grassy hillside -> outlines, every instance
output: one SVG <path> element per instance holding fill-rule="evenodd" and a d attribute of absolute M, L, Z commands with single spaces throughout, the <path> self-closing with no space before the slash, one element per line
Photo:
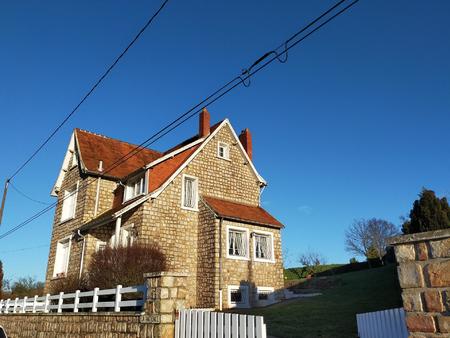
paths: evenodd
<path fill-rule="evenodd" d="M 297 279 L 306 278 L 306 270 L 300 267 L 294 267 L 292 268 L 288 268 L 284 270 L 284 273 L 285 279 L 289 280 L 293 280 Z M 325 265 L 320 265 L 316 267 L 313 268 L 315 274 L 323 272 L 330 270 L 335 269 L 343 265 L 344 264 L 329 264 Z"/>
<path fill-rule="evenodd" d="M 343 274 L 328 277 L 323 277 L 322 280 L 326 279 L 333 287 L 323 290 L 323 295 L 312 298 L 294 300 L 264 308 L 247 310 L 247 313 L 264 316 L 268 327 L 268 334 L 279 338 L 300 337 L 314 338 L 323 337 L 349 338 L 357 337 L 356 320 L 356 314 L 366 312 L 381 310 L 390 308 L 401 307 L 400 289 L 397 282 L 396 269 L 394 265 Z"/>

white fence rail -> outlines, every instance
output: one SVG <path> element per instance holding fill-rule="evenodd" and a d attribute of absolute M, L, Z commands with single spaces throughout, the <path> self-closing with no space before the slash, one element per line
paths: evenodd
<path fill-rule="evenodd" d="M 267 338 L 266 325 L 263 320 L 263 316 L 257 316 L 238 314 L 214 312 L 210 310 L 181 310 L 175 324 L 175 338 Z"/>
<path fill-rule="evenodd" d="M 113 289 L 102 289 L 96 288 L 91 291 L 81 292 L 78 290 L 73 293 L 66 293 L 62 292 L 57 295 L 52 295 L 48 294 L 40 297 L 36 296 L 32 298 L 25 297 L 21 299 L 17 298 L 13 300 L 9 299 L 5 300 L 0 300 L 0 313 L 46 313 L 55 312 L 60 313 L 64 311 L 77 312 L 81 309 L 88 312 L 109 311 L 120 312 L 123 307 L 142 307 L 145 301 L 146 293 L 146 289 L 145 285 L 126 287 L 119 285 Z M 127 294 L 133 294 L 136 293 L 142 294 L 139 298 L 122 300 L 122 295 Z"/>
<path fill-rule="evenodd" d="M 359 314 L 356 315 L 357 319 L 358 333 L 359 338 L 407 338 L 409 334 L 406 326 L 404 308 L 397 308 L 381 311 Z"/>

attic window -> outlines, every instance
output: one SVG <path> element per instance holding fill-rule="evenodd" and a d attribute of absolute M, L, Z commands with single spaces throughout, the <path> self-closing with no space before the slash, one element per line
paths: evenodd
<path fill-rule="evenodd" d="M 145 187 L 145 175 L 141 175 L 128 181 L 126 184 L 124 192 L 124 202 L 125 202 L 137 196 L 144 194 L 146 190 Z"/>
<path fill-rule="evenodd" d="M 218 142 L 218 157 L 224 159 L 229 160 L 229 145 L 223 142 Z"/>
<path fill-rule="evenodd" d="M 72 152 L 71 159 L 71 164 L 70 168 L 76 167 L 77 165 L 77 157 L 75 152 Z"/>

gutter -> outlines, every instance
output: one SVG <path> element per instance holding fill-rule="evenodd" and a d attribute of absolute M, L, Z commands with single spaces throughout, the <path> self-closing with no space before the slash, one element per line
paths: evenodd
<path fill-rule="evenodd" d="M 80 264 L 79 275 L 79 279 L 81 279 L 81 277 L 83 269 L 84 258 L 85 252 L 86 240 L 85 236 L 82 235 L 79 229 L 77 231 L 77 235 L 83 238 L 83 242 L 81 255 Z"/>

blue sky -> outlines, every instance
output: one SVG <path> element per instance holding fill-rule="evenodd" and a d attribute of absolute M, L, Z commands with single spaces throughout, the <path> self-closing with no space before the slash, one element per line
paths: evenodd
<path fill-rule="evenodd" d="M 286 64 L 275 64 L 253 78 L 250 88 L 239 88 L 209 108 L 213 122 L 228 116 L 237 131 L 249 126 L 253 134 L 255 165 L 269 184 L 262 197 L 264 206 L 285 224 L 283 244 L 290 252 L 290 264 L 295 264 L 299 253 L 311 248 L 320 252 L 331 262 L 347 262 L 351 256 L 344 251 L 344 231 L 355 218 L 380 217 L 399 224 L 399 217 L 406 214 L 423 185 L 443 196 L 450 194 L 450 166 L 448 128 L 450 124 L 450 28 L 448 21 L 450 1 L 363 1 L 292 51 Z M 49 192 L 56 178 L 72 129 L 79 127 L 132 142 L 139 143 L 172 119 L 199 101 L 219 85 L 230 79 L 266 51 L 275 47 L 300 27 L 330 6 L 332 1 L 172 1 L 160 16 L 103 84 L 37 158 L 15 179 L 14 184 L 35 199 L 52 202 Z M 2 180 L 13 172 L 77 102 L 159 5 L 158 1 L 49 1 L 3 2 L 0 14 L 0 125 L 0 176 Z M 0 242 L 0 255 L 8 279 L 29 275 L 44 279 L 53 216 L 51 212 Z M 43 206 L 26 200 L 11 189 L 0 234 L 39 210 Z M 197 121 L 193 120 L 158 142 L 154 148 L 163 150 L 197 131 Z M 38 248 L 22 251 L 10 251 L 30 247 Z"/>

